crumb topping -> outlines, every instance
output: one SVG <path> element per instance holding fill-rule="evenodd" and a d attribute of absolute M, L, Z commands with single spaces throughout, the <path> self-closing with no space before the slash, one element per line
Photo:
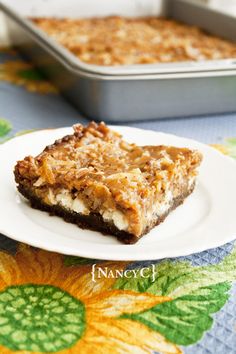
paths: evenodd
<path fill-rule="evenodd" d="M 157 63 L 165 63 L 187 61 L 196 61 L 220 59 L 236 58 L 236 44 L 232 42 L 211 35 L 196 27 L 187 25 L 176 21 L 163 18 L 150 17 L 138 18 L 129 18 L 114 16 L 112 17 L 81 19 L 32 18 L 32 20 L 43 30 L 50 36 L 77 56 L 82 61 L 90 64 L 105 65 L 109 66 L 114 65 L 144 64 Z"/>

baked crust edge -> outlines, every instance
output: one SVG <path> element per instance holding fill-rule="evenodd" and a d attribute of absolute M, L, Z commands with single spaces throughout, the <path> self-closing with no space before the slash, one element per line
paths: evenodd
<path fill-rule="evenodd" d="M 141 236 L 139 237 L 125 231 L 119 230 L 113 223 L 104 221 L 102 217 L 99 213 L 91 213 L 88 215 L 83 215 L 67 209 L 59 205 L 50 205 L 45 203 L 39 198 L 30 190 L 26 188 L 21 183 L 17 187 L 18 191 L 29 201 L 32 208 L 47 212 L 52 216 L 58 216 L 64 219 L 66 222 L 75 224 L 79 227 L 83 229 L 88 229 L 100 232 L 105 235 L 112 235 L 116 237 L 121 243 L 126 244 L 134 244 L 139 241 L 141 237 L 148 233 L 151 229 L 163 222 L 170 213 L 185 201 L 185 200 L 193 191 L 195 187 L 195 182 L 191 187 L 187 189 L 180 195 L 173 199 L 173 203 L 167 211 L 147 226 L 147 227 Z"/>

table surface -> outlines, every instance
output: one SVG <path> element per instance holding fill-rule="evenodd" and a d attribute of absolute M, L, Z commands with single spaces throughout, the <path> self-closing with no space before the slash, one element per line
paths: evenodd
<path fill-rule="evenodd" d="M 129 279 L 98 279 L 96 284 L 92 282 L 91 267 L 95 261 L 55 254 L 21 245 L 1 235 L 0 249 L 4 250 L 0 253 L 0 353 L 12 353 L 18 350 L 22 353 L 57 352 L 62 354 L 71 353 L 148 353 L 152 351 L 163 353 L 194 353 L 234 354 L 236 346 L 236 249 L 233 242 L 216 249 L 172 260 L 132 263 L 96 261 L 102 266 L 111 269 L 141 269 L 148 266 L 150 271 L 153 265 L 157 271 L 157 278 L 153 283 L 140 277 Z M 81 115 L 58 94 L 53 86 L 42 79 L 32 65 L 23 61 L 18 54 L 11 49 L 1 48 L 0 53 L 0 142 L 24 130 L 70 126 L 78 122 L 86 123 L 87 119 Z M 219 149 L 236 157 L 235 140 L 227 138 L 236 137 L 236 113 L 206 117 L 192 117 L 180 119 L 167 119 L 134 123 L 127 123 L 127 125 L 175 134 L 191 138 L 207 143 L 220 144 Z M 41 327 L 35 326 L 38 320 L 42 320 Z M 47 319 L 50 314 L 51 322 Z M 70 304 L 72 310 L 65 303 Z"/>

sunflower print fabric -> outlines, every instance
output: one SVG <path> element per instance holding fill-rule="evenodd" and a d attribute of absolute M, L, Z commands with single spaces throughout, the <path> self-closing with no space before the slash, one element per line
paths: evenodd
<path fill-rule="evenodd" d="M 213 321 L 212 314 L 220 310 L 228 300 L 231 283 L 236 280 L 236 249 L 217 265 L 194 267 L 186 261 L 163 261 L 155 265 L 157 276 L 155 282 L 145 281 L 140 277 L 133 278 L 130 282 L 123 278 L 115 279 L 111 277 L 97 278 L 96 283 L 92 281 L 90 261 L 75 257 L 71 257 L 36 249 L 20 244 L 15 255 L 4 252 L 0 252 L 0 354 L 9 354 L 15 352 L 21 354 L 38 353 L 83 354 L 149 353 L 154 350 L 160 353 L 182 353 L 181 345 L 189 345 L 201 339 L 205 331 L 211 328 Z M 97 265 L 112 271 L 121 271 L 130 266 L 128 262 L 103 262 Z"/>
<path fill-rule="evenodd" d="M 146 310 L 171 299 L 167 296 L 157 296 L 147 293 L 140 293 L 129 290 L 122 290 L 114 289 L 114 281 L 110 279 L 104 279 L 94 285 L 91 281 L 90 266 L 65 266 L 63 256 L 40 250 L 34 250 L 22 244 L 14 257 L 5 253 L 1 253 L 0 258 L 1 273 L 0 278 L 0 337 L 0 353 L 10 353 L 15 350 L 25 353 L 29 351 L 33 353 L 55 352 L 66 353 L 110 353 L 113 347 L 113 353 L 132 353 L 136 351 L 142 353 L 147 353 L 152 349 L 157 349 L 164 353 L 178 353 L 182 352 L 175 345 L 166 340 L 164 336 L 151 330 L 141 323 L 120 317 L 125 313 L 130 314 Z M 124 263 L 104 263 L 110 269 L 122 269 L 127 265 Z"/>

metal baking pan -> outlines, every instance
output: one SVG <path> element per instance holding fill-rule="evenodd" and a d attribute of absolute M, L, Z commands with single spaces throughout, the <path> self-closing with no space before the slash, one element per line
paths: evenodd
<path fill-rule="evenodd" d="M 44 1 L 36 0 L 24 3 L 13 0 L 0 1 L 0 8 L 6 16 L 8 29 L 11 42 L 25 55 L 31 59 L 54 83 L 60 89 L 64 96 L 78 108 L 80 112 L 92 119 L 118 122 L 174 117 L 180 117 L 236 111 L 236 60 L 232 59 L 213 61 L 160 64 L 148 64 L 111 67 L 92 65 L 83 63 L 67 50 L 56 43 L 26 18 L 30 16 L 79 17 L 116 15 L 133 16 L 145 16 L 150 15 L 169 17 L 189 24 L 198 26 L 211 33 L 236 42 L 236 18 L 213 10 L 205 5 L 200 5 L 194 1 L 182 0 L 98 0 L 72 0 Z"/>

